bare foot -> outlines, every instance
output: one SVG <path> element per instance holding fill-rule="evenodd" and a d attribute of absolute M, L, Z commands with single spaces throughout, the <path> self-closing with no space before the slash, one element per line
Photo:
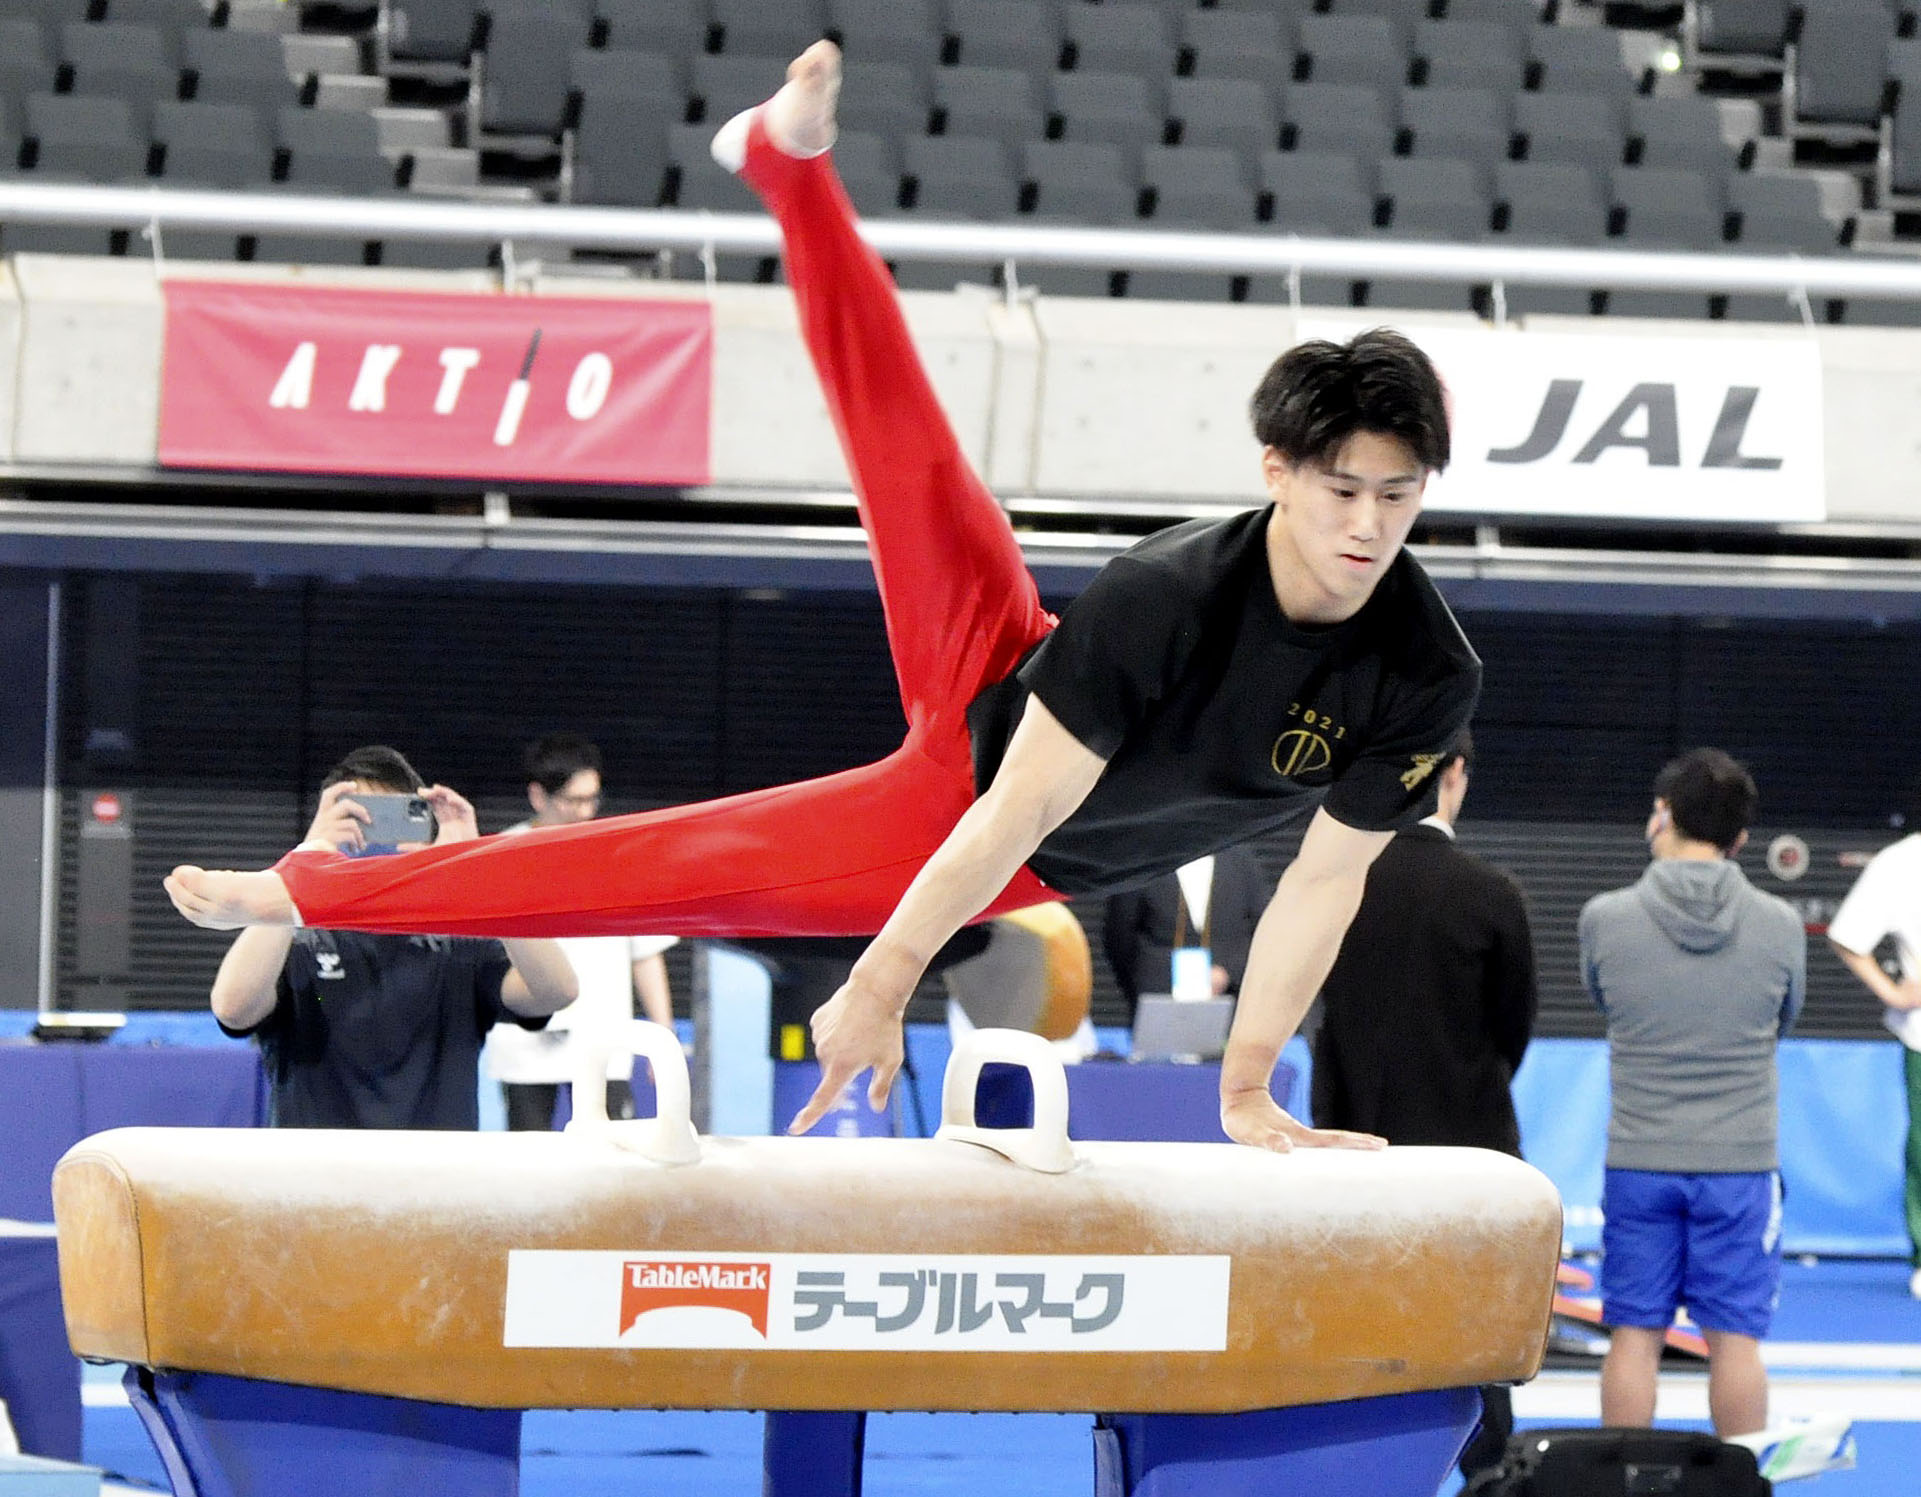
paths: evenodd
<path fill-rule="evenodd" d="M 786 82 L 765 105 L 765 123 L 770 140 L 785 153 L 799 157 L 817 156 L 832 147 L 837 133 L 836 109 L 841 80 L 841 53 L 832 41 L 818 40 L 789 64 Z"/>
<path fill-rule="evenodd" d="M 258 925 L 285 926 L 294 924 L 295 909 L 282 879 L 271 871 L 248 872 L 212 871 L 183 864 L 162 882 L 176 909 L 192 923 L 209 929 L 234 929 Z"/>

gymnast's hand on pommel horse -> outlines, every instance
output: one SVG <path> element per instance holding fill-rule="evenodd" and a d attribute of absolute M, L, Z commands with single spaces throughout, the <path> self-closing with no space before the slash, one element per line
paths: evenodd
<path fill-rule="evenodd" d="M 320 928 L 486 935 L 879 936 L 813 1023 L 824 1082 L 793 1126 L 806 1129 L 863 1070 L 878 1104 L 902 1061 L 901 1013 L 931 954 L 962 924 L 1046 901 L 1131 887 L 1205 854 L 1313 817 L 1256 935 L 1222 1074 L 1222 1124 L 1231 1139 L 1281 1152 L 1302 1144 L 1378 1148 L 1379 1139 L 1311 1130 L 1281 1112 L 1267 1093 L 1273 1065 L 1334 959 L 1380 848 L 1429 809 L 1432 772 L 1470 719 L 1481 665 L 1437 591 L 1404 547 L 1428 478 L 1449 460 L 1446 402 L 1434 367 L 1410 341 L 1386 330 L 1290 348 L 1266 372 L 1250 402 L 1263 507 L 1168 528 L 1108 562 L 1059 621 L 1045 610 L 1006 515 L 972 470 L 920 364 L 887 268 L 862 238 L 830 160 L 840 76 L 838 49 L 822 41 L 797 58 L 775 97 L 720 129 L 713 154 L 757 190 L 778 222 L 801 325 L 846 456 L 879 587 L 908 733 L 886 760 L 824 778 L 681 807 L 368 860 L 297 850 L 265 874 L 176 868 L 166 887 L 185 916 L 207 926 L 302 923 Z"/>

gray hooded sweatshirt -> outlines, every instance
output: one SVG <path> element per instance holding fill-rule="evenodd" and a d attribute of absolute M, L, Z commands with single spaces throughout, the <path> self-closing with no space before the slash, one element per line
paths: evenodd
<path fill-rule="evenodd" d="M 1792 1026 L 1804 996 L 1806 943 L 1802 919 L 1785 901 L 1754 889 L 1734 862 L 1668 859 L 1652 862 L 1636 885 L 1595 896 L 1578 921 L 1585 987 L 1607 1017 L 1612 1096 L 1607 1168 L 1685 1173 L 1765 1172 L 1778 1168 L 1776 1041 Z"/>

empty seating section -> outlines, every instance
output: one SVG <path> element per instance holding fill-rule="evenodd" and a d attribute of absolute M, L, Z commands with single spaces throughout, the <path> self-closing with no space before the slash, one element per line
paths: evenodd
<path fill-rule="evenodd" d="M 292 0 L 277 13 L 251 0 L 0 0 L 0 173 L 357 194 L 476 190 L 623 206 L 753 212 L 755 198 L 707 155 L 713 129 L 779 86 L 788 57 L 822 34 L 838 39 L 847 58 L 838 169 L 862 214 L 1290 235 L 1825 254 L 1841 249 L 1840 221 L 1818 182 L 1755 144 L 1762 121 L 1650 70 L 1647 38 L 1611 28 L 1597 0 L 692 0 L 388 0 L 378 24 L 342 31 L 342 6 Z M 1694 0 L 1683 42 L 1702 67 L 1773 69 L 1794 125 L 1861 134 L 1887 125 L 1885 188 L 1921 198 L 1921 39 L 1898 38 L 1901 10 L 1885 0 Z M 1019 266 L 1018 280 L 1051 293 L 1317 301 L 1487 310 L 1488 288 L 1304 278 Z M 1793 313 L 1783 299 L 1506 286 L 1509 311 L 1773 317 Z M 175 234 L 167 252 L 414 264 L 481 264 L 485 248 Z M 139 251 L 126 237 L 4 226 L 0 251 L 38 244 Z M 997 267 L 900 265 L 903 285 L 990 279 Z M 769 279 L 773 261 L 741 256 L 720 273 Z"/>

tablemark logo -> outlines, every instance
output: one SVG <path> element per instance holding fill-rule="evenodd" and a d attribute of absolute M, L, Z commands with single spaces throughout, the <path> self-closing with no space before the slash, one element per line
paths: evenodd
<path fill-rule="evenodd" d="M 768 1263 L 634 1260 L 622 1264 L 619 1334 L 625 1336 L 644 1315 L 654 1310 L 683 1307 L 724 1309 L 744 1315 L 763 1339 L 768 1332 L 771 1275 Z"/>

